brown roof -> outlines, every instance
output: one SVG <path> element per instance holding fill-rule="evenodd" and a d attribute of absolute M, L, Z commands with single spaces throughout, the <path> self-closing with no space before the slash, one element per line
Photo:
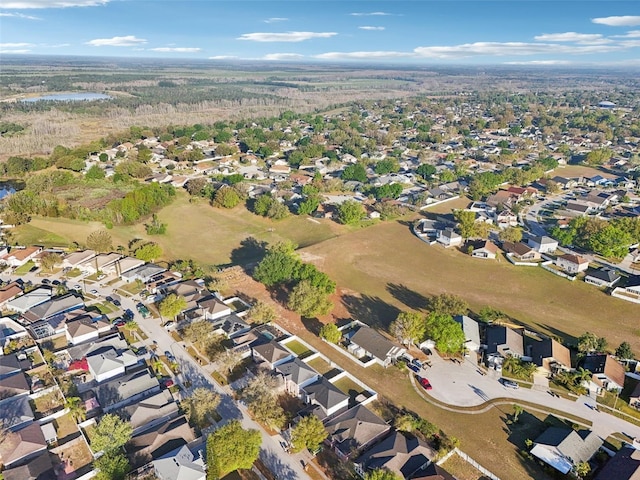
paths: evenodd
<path fill-rule="evenodd" d="M 515 243 L 511 242 L 503 242 L 503 248 L 506 252 L 510 253 L 514 253 L 520 256 L 530 253 L 533 249 L 524 243 L 522 242 Z"/>
<path fill-rule="evenodd" d="M 148 432 L 136 436 L 128 443 L 126 448 L 130 455 L 131 462 L 134 466 L 141 466 L 195 439 L 195 435 L 184 416 L 170 420 Z"/>
<path fill-rule="evenodd" d="M 4 378 L 0 380 L 0 401 L 18 394 L 26 392 L 30 392 L 30 388 L 25 375 L 22 371 L 18 373 Z"/>
<path fill-rule="evenodd" d="M 497 246 L 493 243 L 491 241 L 487 240 L 481 248 L 483 248 L 493 253 L 497 253 L 499 250 Z"/>
<path fill-rule="evenodd" d="M 31 255 L 39 251 L 40 251 L 41 247 L 32 246 L 30 247 L 26 247 L 23 249 L 12 249 L 9 254 L 9 257 L 13 257 L 17 260 L 23 260 L 27 258 Z"/>
<path fill-rule="evenodd" d="M 581 265 L 587 263 L 588 265 L 589 261 L 586 258 L 579 255 L 569 254 L 564 254 L 557 257 L 563 259 L 569 262 L 573 263 L 577 265 Z"/>
<path fill-rule="evenodd" d="M 4 464 L 7 465 L 39 450 L 46 448 L 46 442 L 40 425 L 36 423 L 32 423 L 24 428 L 15 432 L 9 433 L 0 446 L 0 456 Z"/>
<path fill-rule="evenodd" d="M 625 369 L 615 358 L 611 356 L 607 356 L 605 364 L 604 373 L 606 376 L 617 384 L 622 387 L 624 385 L 625 375 Z"/>
<path fill-rule="evenodd" d="M 22 292 L 22 290 L 16 282 L 13 282 L 1 288 L 0 289 L 0 303 L 11 300 Z"/>

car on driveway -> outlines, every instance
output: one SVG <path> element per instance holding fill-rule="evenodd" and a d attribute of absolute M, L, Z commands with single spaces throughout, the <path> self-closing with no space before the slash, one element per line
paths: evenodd
<path fill-rule="evenodd" d="M 74 285 L 73 289 L 77 290 L 81 290 L 81 286 L 79 284 L 75 284 L 77 285 Z"/>
<path fill-rule="evenodd" d="M 422 387 L 426 390 L 431 390 L 432 388 L 432 386 L 429 381 L 426 377 L 419 377 L 419 382 Z"/>
<path fill-rule="evenodd" d="M 164 353 L 166 357 L 169 361 L 175 361 L 175 358 L 171 352 L 167 351 L 164 352 Z"/>
<path fill-rule="evenodd" d="M 138 356 L 142 356 L 148 353 L 148 351 L 146 347 L 144 346 L 140 346 L 142 347 L 137 348 L 135 352 L 136 355 Z"/>
<path fill-rule="evenodd" d="M 517 389 L 519 388 L 519 384 L 517 382 L 504 378 L 502 378 L 501 381 L 502 385 L 508 388 Z"/>
<path fill-rule="evenodd" d="M 123 316 L 125 320 L 133 320 L 134 316 L 134 312 L 129 309 L 128 309 L 124 312 Z"/>
<path fill-rule="evenodd" d="M 416 373 L 418 373 L 420 372 L 420 368 L 413 364 L 414 363 L 411 363 L 407 364 L 407 366 L 410 370 Z"/>
<path fill-rule="evenodd" d="M 115 299 L 113 299 L 112 303 L 116 306 L 120 307 L 121 306 L 121 302 L 119 300 Z"/>
<path fill-rule="evenodd" d="M 122 327 L 126 324 L 125 320 L 121 319 L 119 319 L 115 321 L 114 324 L 116 327 Z"/>
<path fill-rule="evenodd" d="M 136 306 L 136 308 L 143 318 L 147 318 L 148 317 L 150 313 L 148 309 L 144 304 L 140 303 L 139 302 Z"/>
<path fill-rule="evenodd" d="M 414 358 L 411 362 L 411 364 L 415 365 L 419 369 L 423 368 L 423 364 L 419 360 Z"/>
<path fill-rule="evenodd" d="M 92 294 L 97 295 L 98 293 L 99 292 L 95 289 L 93 289 L 89 292 Z"/>

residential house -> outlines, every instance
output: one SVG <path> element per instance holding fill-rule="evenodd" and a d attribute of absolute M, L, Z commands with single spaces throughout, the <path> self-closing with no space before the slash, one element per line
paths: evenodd
<path fill-rule="evenodd" d="M 478 322 L 465 315 L 459 315 L 454 317 L 455 321 L 460 324 L 465 336 L 465 341 L 464 346 L 467 351 L 477 352 L 480 348 L 481 343 L 480 336 L 480 331 Z"/>
<path fill-rule="evenodd" d="M 554 240 L 554 239 L 547 236 L 535 236 L 529 238 L 528 243 L 529 246 L 541 254 L 548 253 L 553 253 L 558 247 L 558 241 Z"/>
<path fill-rule="evenodd" d="M 635 387 L 631 394 L 629 396 L 629 405 L 634 407 L 636 408 L 640 408 L 640 383 L 637 383 Z"/>
<path fill-rule="evenodd" d="M 615 390 L 620 392 L 624 386 L 625 374 L 625 367 L 617 361 L 613 356 L 605 354 L 594 354 L 588 355 L 582 360 L 581 367 L 593 373 L 592 382 L 599 388 L 603 388 L 606 390 Z"/>
<path fill-rule="evenodd" d="M 234 339 L 242 336 L 251 330 L 252 326 L 237 315 L 235 314 L 231 314 L 218 319 L 218 320 L 213 323 L 214 329 L 214 333 L 220 334 L 230 339 Z"/>
<path fill-rule="evenodd" d="M 0 404 L 3 400 L 23 395 L 28 395 L 31 391 L 25 374 L 21 371 L 13 375 L 4 377 L 0 381 Z"/>
<path fill-rule="evenodd" d="M 68 342 L 74 345 L 97 339 L 100 334 L 110 331 L 113 327 L 113 325 L 105 319 L 98 317 L 93 317 L 90 315 L 83 315 L 75 319 L 66 323 L 66 332 L 65 332 Z"/>
<path fill-rule="evenodd" d="M 390 431 L 391 427 L 381 418 L 362 405 L 360 404 L 343 413 L 326 420 L 324 426 L 328 433 L 326 442 L 333 448 L 335 452 L 341 459 L 345 461 L 354 456 L 358 455 Z"/>
<path fill-rule="evenodd" d="M 471 256 L 475 258 L 490 259 L 496 259 L 497 254 L 499 250 L 497 246 L 489 240 L 486 240 L 479 245 L 478 248 L 474 248 L 471 254 Z"/>
<path fill-rule="evenodd" d="M 557 257 L 554 264 L 566 272 L 574 275 L 587 270 L 589 266 L 589 262 L 586 258 L 579 255 L 571 254 L 564 254 Z"/>
<path fill-rule="evenodd" d="M 635 275 L 629 277 L 626 283 L 623 288 L 626 294 L 636 298 L 636 299 L 640 300 L 640 275 Z"/>
<path fill-rule="evenodd" d="M 589 214 L 594 213 L 595 209 L 592 205 L 581 201 L 569 201 L 565 207 L 565 210 L 568 215 L 575 216 L 584 216 Z"/>
<path fill-rule="evenodd" d="M 97 400 L 99 405 L 106 414 L 112 411 L 131 404 L 147 396 L 160 391 L 160 385 L 155 376 L 151 375 L 147 369 L 116 378 L 108 382 L 103 383 L 94 388 L 93 392 Z"/>
<path fill-rule="evenodd" d="M 193 446 L 184 445 L 152 461 L 154 467 L 155 477 L 159 480 L 206 480 L 206 468 L 202 452 L 206 449 L 205 445 L 200 442 Z"/>
<path fill-rule="evenodd" d="M 84 302 L 82 298 L 71 293 L 61 296 L 52 298 L 45 302 L 41 303 L 30 309 L 22 315 L 23 320 L 29 325 L 41 320 L 47 320 L 55 316 L 63 314 L 84 307 Z"/>
<path fill-rule="evenodd" d="M 535 338 L 531 336 L 526 336 L 525 340 L 527 356 L 531 358 L 533 363 L 548 372 L 555 372 L 559 370 L 571 370 L 571 358 L 569 349 L 557 341 L 549 337 L 539 337 Z"/>
<path fill-rule="evenodd" d="M 510 208 L 514 205 L 519 201 L 519 197 L 517 195 L 513 194 L 506 190 L 499 190 L 499 191 L 491 195 L 486 199 L 486 203 L 491 206 L 502 209 L 503 208 Z"/>
<path fill-rule="evenodd" d="M 40 425 L 36 423 L 32 423 L 20 430 L 8 433 L 6 437 L 0 444 L 0 457 L 5 468 L 10 468 L 19 462 L 23 462 L 35 456 L 46 449 L 47 445 Z"/>
<path fill-rule="evenodd" d="M 362 324 L 353 334 L 347 335 L 351 344 L 348 348 L 351 353 L 358 358 L 369 356 L 375 360 L 380 366 L 387 367 L 392 363 L 406 351 L 405 348 L 398 346 L 392 342 L 375 330 Z"/>
<path fill-rule="evenodd" d="M 134 269 L 140 267 L 146 263 L 144 261 L 133 257 L 126 256 L 118 259 L 114 262 L 108 265 L 103 265 L 100 269 L 104 274 L 109 275 L 114 275 L 119 276 L 123 273 Z"/>
<path fill-rule="evenodd" d="M 8 398 L 2 401 L 0 411 L 0 422 L 4 428 L 11 430 L 18 430 L 34 421 L 34 414 L 27 395 L 21 395 Z"/>
<path fill-rule="evenodd" d="M 96 382 L 100 383 L 112 378 L 125 374 L 126 370 L 130 367 L 138 364 L 139 359 L 129 348 L 117 350 L 112 347 L 106 346 L 103 348 L 97 349 L 86 357 L 88 370 L 91 374 Z"/>
<path fill-rule="evenodd" d="M 436 235 L 436 241 L 441 244 L 446 248 L 450 247 L 461 246 L 463 238 L 451 228 L 444 228 L 446 229 L 437 230 Z"/>
<path fill-rule="evenodd" d="M 18 357 L 18 353 L 12 353 L 7 355 L 0 355 L 0 379 L 9 376 L 19 373 L 22 369 L 22 364 Z"/>
<path fill-rule="evenodd" d="M 320 375 L 319 373 L 296 357 L 283 363 L 278 364 L 275 368 L 275 372 L 283 377 L 285 390 L 291 395 L 298 397 L 302 395 L 301 389 L 319 379 Z"/>
<path fill-rule="evenodd" d="M 412 479 L 428 466 L 437 456 L 437 452 L 421 440 L 413 436 L 409 437 L 395 430 L 386 438 L 362 454 L 354 463 L 356 472 L 363 477 L 370 471 L 380 469 L 386 469 L 402 479 Z"/>
<path fill-rule="evenodd" d="M 454 477 L 437 464 L 432 462 L 427 467 L 413 475 L 411 480 L 456 480 L 456 478 Z"/>
<path fill-rule="evenodd" d="M 622 277 L 614 270 L 607 267 L 597 269 L 587 269 L 584 280 L 587 283 L 595 285 L 599 287 L 613 287 Z"/>
<path fill-rule="evenodd" d="M 96 252 L 92 250 L 84 250 L 70 253 L 63 259 L 62 263 L 62 267 L 71 269 L 76 268 L 90 260 L 96 255 Z"/>
<path fill-rule="evenodd" d="M 571 178 L 567 178 L 559 176 L 554 176 L 551 180 L 563 189 L 572 189 L 578 185 L 578 183 L 576 179 Z"/>
<path fill-rule="evenodd" d="M 0 308 L 4 307 L 6 303 L 12 300 L 22 293 L 22 289 L 17 282 L 12 282 L 0 288 Z"/>
<path fill-rule="evenodd" d="M 495 214 L 495 224 L 501 229 L 505 229 L 509 227 L 514 227 L 518 225 L 518 219 L 517 215 L 512 212 L 511 210 L 507 209 L 503 209 L 503 210 Z"/>
<path fill-rule="evenodd" d="M 313 406 L 313 413 L 322 420 L 323 419 L 340 411 L 347 409 L 349 404 L 349 396 L 345 394 L 332 384 L 323 376 L 316 381 L 302 388 L 303 394 L 303 400 L 308 404 Z"/>
<path fill-rule="evenodd" d="M 579 463 L 586 462 L 598 451 L 603 444 L 603 442 L 595 432 L 582 430 L 578 432 L 570 428 L 556 427 L 548 427 L 534 442 L 530 453 L 534 456 L 563 474 L 567 474 Z"/>
<path fill-rule="evenodd" d="M 7 469 L 2 472 L 4 480 L 57 480 L 57 477 L 54 471 L 50 456 L 48 452 L 45 452 L 33 458 L 23 465 L 8 469 Z"/>
<path fill-rule="evenodd" d="M 10 252 L 2 258 L 2 261 L 11 267 L 16 268 L 25 264 L 32 259 L 42 251 L 42 247 L 35 246 L 11 248 Z"/>
<path fill-rule="evenodd" d="M 52 298 L 52 289 L 49 287 L 42 286 L 6 302 L 5 306 L 7 310 L 19 313 L 24 313 L 32 308 L 49 300 Z"/>
<path fill-rule="evenodd" d="M 79 265 L 80 269 L 91 274 L 94 274 L 100 271 L 110 268 L 112 272 L 115 268 L 114 264 L 123 257 L 121 255 L 112 251 L 111 253 L 105 253 L 99 254 Z"/>
<path fill-rule="evenodd" d="M 166 271 L 166 269 L 157 265 L 150 263 L 148 263 L 135 268 L 130 270 L 121 272 L 120 277 L 123 280 L 129 283 L 134 281 L 139 280 L 143 283 L 147 283 L 156 275 Z"/>
<path fill-rule="evenodd" d="M 230 307 L 219 300 L 215 295 L 210 294 L 202 299 L 197 301 L 197 305 L 205 320 L 216 320 L 231 315 L 232 311 Z"/>
<path fill-rule="evenodd" d="M 295 355 L 278 343 L 272 340 L 265 342 L 261 339 L 259 339 L 251 345 L 251 349 L 253 360 L 257 363 L 265 363 L 270 370 L 273 370 L 275 366 L 293 359 Z"/>
<path fill-rule="evenodd" d="M 130 463 L 134 468 L 138 468 L 148 463 L 161 458 L 171 452 L 191 442 L 196 438 L 193 430 L 189 425 L 187 420 L 184 415 L 170 420 L 144 433 L 134 436 L 127 444 L 125 448 L 129 455 Z"/>
<path fill-rule="evenodd" d="M 631 445 L 624 445 L 605 465 L 594 478 L 594 480 L 638 480 L 640 477 L 640 450 Z M 8 480 L 6 474 L 4 479 Z"/>
<path fill-rule="evenodd" d="M 540 260 L 541 256 L 540 253 L 528 245 L 522 242 L 512 243 L 514 242 L 503 242 L 502 249 L 509 254 L 515 259 L 519 261 L 535 261 Z"/>
<path fill-rule="evenodd" d="M 172 394 L 167 390 L 162 390 L 156 394 L 146 398 L 135 404 L 123 408 L 114 412 L 124 420 L 130 423 L 133 429 L 133 435 L 146 431 L 169 419 L 176 418 L 179 414 L 178 404 L 174 400 Z"/>
<path fill-rule="evenodd" d="M 488 325 L 485 330 L 484 349 L 487 362 L 490 366 L 494 366 L 499 369 L 504 359 L 508 356 L 519 358 L 524 357 L 524 338 L 521 330 L 515 330 L 505 326 L 499 325 Z"/>

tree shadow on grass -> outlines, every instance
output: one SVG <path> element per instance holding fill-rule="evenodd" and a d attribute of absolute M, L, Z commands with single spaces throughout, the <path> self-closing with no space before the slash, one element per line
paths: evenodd
<path fill-rule="evenodd" d="M 400 311 L 398 308 L 390 304 L 375 296 L 363 295 L 358 296 L 354 295 L 346 295 L 342 297 L 342 302 L 352 317 L 372 327 L 386 329 L 391 322 L 395 320 Z"/>
<path fill-rule="evenodd" d="M 388 283 L 386 287 L 387 291 L 396 299 L 411 309 L 420 310 L 426 309 L 429 303 L 428 298 L 421 294 L 410 289 L 405 285 L 400 284 Z"/>
<path fill-rule="evenodd" d="M 304 326 L 309 332 L 315 335 L 319 335 L 321 329 L 324 324 L 317 319 L 319 318 L 311 317 L 302 317 L 301 319 Z"/>
<path fill-rule="evenodd" d="M 267 246 L 267 242 L 258 240 L 254 237 L 250 236 L 242 240 L 239 247 L 235 248 L 231 253 L 231 263 L 234 265 L 242 265 L 247 272 L 250 266 L 251 267 L 260 262 L 265 257 Z"/>

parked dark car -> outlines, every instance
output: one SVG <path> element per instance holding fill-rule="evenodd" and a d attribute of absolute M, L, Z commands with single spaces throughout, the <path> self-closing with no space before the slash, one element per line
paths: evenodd
<path fill-rule="evenodd" d="M 508 388 L 518 389 L 519 388 L 519 384 L 516 382 L 508 379 L 502 378 L 501 381 L 502 385 Z"/>
<path fill-rule="evenodd" d="M 144 346 L 142 346 L 137 349 L 135 353 L 139 356 L 143 356 L 143 355 L 147 354 L 148 351 L 146 347 Z"/>
<path fill-rule="evenodd" d="M 129 309 L 128 309 L 124 312 L 123 316 L 125 319 L 126 320 L 132 320 L 134 317 L 134 312 Z"/>

